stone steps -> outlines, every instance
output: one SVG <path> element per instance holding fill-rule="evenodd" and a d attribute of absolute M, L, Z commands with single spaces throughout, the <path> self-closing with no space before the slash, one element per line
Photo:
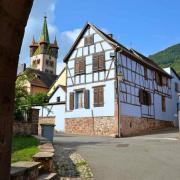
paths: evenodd
<path fill-rule="evenodd" d="M 57 180 L 58 178 L 58 177 L 57 173 L 45 173 L 47 174 L 43 174 L 39 176 L 37 180 Z"/>

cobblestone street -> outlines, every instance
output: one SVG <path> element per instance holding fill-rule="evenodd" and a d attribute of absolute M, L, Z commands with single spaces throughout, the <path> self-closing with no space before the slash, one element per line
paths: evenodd
<path fill-rule="evenodd" d="M 87 163 L 81 156 L 81 155 L 76 152 L 72 149 L 63 146 L 58 144 L 55 144 L 55 155 L 56 169 L 59 175 L 61 180 L 66 180 L 73 179 L 77 180 L 82 179 L 89 179 L 89 180 L 93 179 L 93 175 L 90 168 Z"/>

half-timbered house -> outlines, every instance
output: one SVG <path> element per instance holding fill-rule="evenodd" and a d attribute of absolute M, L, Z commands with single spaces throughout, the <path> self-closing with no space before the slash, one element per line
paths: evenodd
<path fill-rule="evenodd" d="M 174 115 L 168 105 L 172 101 L 171 82 L 172 76 L 166 72 L 151 60 L 133 49 L 128 49 L 115 40 L 111 35 L 106 34 L 92 24 L 87 23 L 67 55 L 64 59 L 66 66 L 67 75 L 66 82 L 67 86 L 65 116 L 65 131 L 69 133 L 95 135 L 122 136 L 137 135 L 135 134 L 147 133 L 154 129 L 169 127 L 173 126 L 174 119 Z"/>

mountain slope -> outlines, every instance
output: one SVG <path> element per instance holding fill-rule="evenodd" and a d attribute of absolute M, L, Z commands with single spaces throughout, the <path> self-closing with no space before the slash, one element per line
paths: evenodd
<path fill-rule="evenodd" d="M 170 66 L 174 68 L 177 72 L 179 75 L 180 73 L 180 44 L 175 44 L 177 45 L 174 45 L 168 48 L 153 55 L 148 56 L 153 60 L 159 65 L 164 68 L 164 67 L 168 67 Z"/>

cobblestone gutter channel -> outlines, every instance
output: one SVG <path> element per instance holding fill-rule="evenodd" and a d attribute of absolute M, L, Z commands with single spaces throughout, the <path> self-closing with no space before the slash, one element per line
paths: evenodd
<path fill-rule="evenodd" d="M 58 172 L 60 179 L 61 180 L 93 180 L 93 175 L 91 170 L 87 162 L 82 158 L 80 154 L 69 148 L 67 148 L 57 144 L 54 145 L 55 150 L 54 163 L 55 161 L 56 171 Z"/>

